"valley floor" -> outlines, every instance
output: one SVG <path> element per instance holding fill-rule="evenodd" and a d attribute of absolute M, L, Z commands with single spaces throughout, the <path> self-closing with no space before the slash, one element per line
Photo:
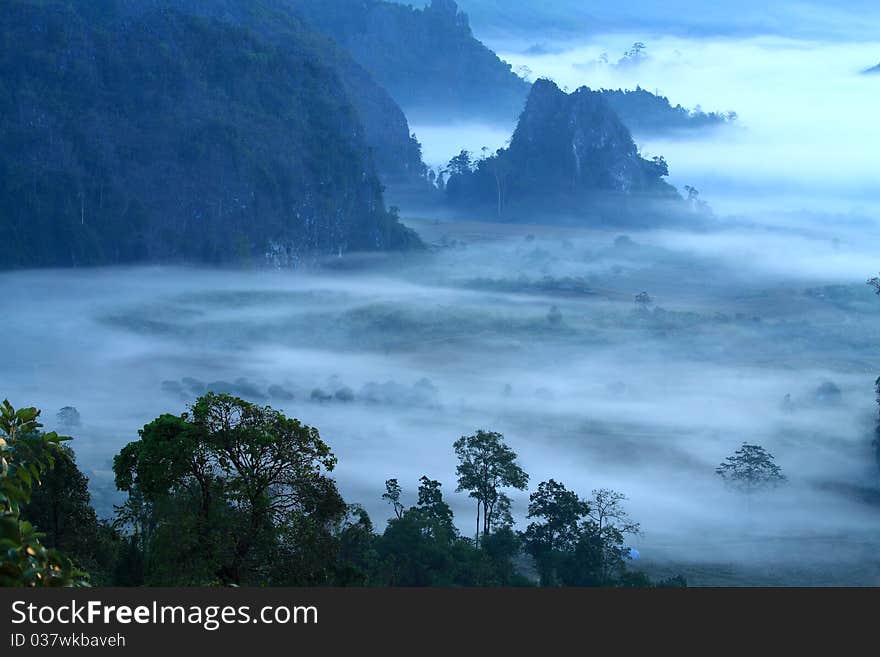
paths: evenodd
<path fill-rule="evenodd" d="M 411 498 L 422 473 L 440 480 L 463 531 L 469 531 L 472 508 L 465 494 L 455 494 L 453 440 L 480 428 L 503 432 L 531 477 L 530 488 L 552 477 L 587 497 L 593 488 L 611 487 L 628 495 L 627 509 L 644 531 L 629 543 L 641 553 L 639 565 L 655 576 L 683 573 L 692 585 L 855 585 L 880 583 L 878 473 L 873 450 L 874 380 L 879 372 L 880 304 L 866 284 L 869 244 L 838 226 L 833 239 L 817 230 L 785 233 L 728 226 L 712 232 L 614 232 L 407 218 L 431 247 L 423 254 L 334 258 L 318 268 L 290 273 L 154 267 L 1 273 L 0 283 L 20 319 L 11 327 L 0 373 L 13 404 L 41 406 L 50 426 L 58 408 L 76 406 L 83 424 L 72 429 L 81 466 L 89 473 L 96 504 L 105 515 L 118 500 L 109 470 L 112 457 L 145 423 L 163 412 L 179 413 L 204 389 L 226 391 L 276 407 L 318 428 L 340 459 L 335 473 L 345 499 L 363 504 L 380 526 L 390 512 L 380 497 L 384 480 L 397 477 Z M 722 486 L 714 468 L 745 441 L 761 444 L 773 454 L 790 481 L 777 490 L 749 499 Z M 515 518 L 524 529 L 528 492 L 513 495 Z M 637 305 L 633 298 L 644 290 L 651 302 Z"/>

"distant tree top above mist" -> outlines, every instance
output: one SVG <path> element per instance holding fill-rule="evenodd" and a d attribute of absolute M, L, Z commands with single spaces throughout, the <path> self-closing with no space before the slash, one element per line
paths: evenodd
<path fill-rule="evenodd" d="M 726 458 L 716 469 L 716 473 L 729 485 L 736 489 L 746 493 L 752 493 L 784 484 L 787 480 L 780 467 L 775 462 L 775 457 L 759 445 L 745 443 L 732 455 Z"/>

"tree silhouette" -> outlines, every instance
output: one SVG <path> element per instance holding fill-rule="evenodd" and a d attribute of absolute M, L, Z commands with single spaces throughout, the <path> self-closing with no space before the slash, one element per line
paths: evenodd
<path fill-rule="evenodd" d="M 392 507 L 397 518 L 400 519 L 403 514 L 404 506 L 400 501 L 402 490 L 401 486 L 396 478 L 392 478 L 385 481 L 386 492 L 382 494 L 382 499 L 386 500 Z"/>
<path fill-rule="evenodd" d="M 645 309 L 653 303 L 653 300 L 647 292 L 643 291 L 634 296 L 634 303 L 641 308 Z"/>
<path fill-rule="evenodd" d="M 479 541 L 481 531 L 484 536 L 489 535 L 495 525 L 498 510 L 509 509 L 509 500 L 500 489 L 508 487 L 523 490 L 528 482 L 528 476 L 516 461 L 517 455 L 504 441 L 504 437 L 501 433 L 478 430 L 474 435 L 462 437 L 452 445 L 459 460 L 456 470 L 458 477 L 457 491 L 469 491 L 471 497 L 477 500 L 477 533 L 476 540 Z M 482 530 L 480 519 L 482 511 Z"/>
<path fill-rule="evenodd" d="M 736 489 L 746 493 L 752 493 L 769 488 L 774 488 L 786 482 L 787 478 L 783 475 L 780 467 L 776 465 L 774 457 L 761 446 L 743 443 L 742 447 L 720 464 L 716 471 L 727 483 Z"/>

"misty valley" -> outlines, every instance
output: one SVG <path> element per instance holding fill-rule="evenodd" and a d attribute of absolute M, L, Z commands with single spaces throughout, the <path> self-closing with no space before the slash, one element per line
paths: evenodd
<path fill-rule="evenodd" d="M 94 2 L 10 0 L 0 30 L 0 280 L 5 302 L 0 369 L 1 526 L 0 585 L 226 586 L 875 586 L 880 584 L 880 356 L 880 279 L 875 116 L 879 43 L 857 15 L 814 0 L 808 13 L 784 1 L 761 22 L 705 6 L 674 23 L 649 0 L 618 9 L 583 4 L 433 0 L 410 6 L 377 0 L 142 0 Z"/>
<path fill-rule="evenodd" d="M 21 313 L 3 372 L 11 398 L 38 399 L 46 410 L 75 406 L 82 422 L 73 430 L 49 415 L 49 428 L 75 433 L 78 461 L 89 475 L 97 507 L 108 515 L 119 501 L 108 456 L 136 437 L 135 429 L 164 412 L 179 412 L 209 389 L 275 407 L 320 429 L 340 459 L 336 473 L 344 498 L 359 501 L 376 519 L 388 514 L 380 495 L 383 480 L 394 477 L 411 486 L 425 473 L 450 485 L 456 475 L 452 441 L 478 428 L 503 432 L 533 479 L 554 477 L 576 490 L 610 487 L 627 493 L 630 513 L 642 523 L 642 534 L 629 540 L 648 570 L 685 573 L 694 583 L 854 583 L 876 576 L 869 554 L 876 548 L 876 462 L 872 444 L 874 416 L 872 343 L 880 330 L 880 302 L 863 282 L 820 279 L 814 272 L 767 273 L 758 262 L 704 248 L 720 235 L 617 235 L 608 232 L 413 220 L 411 225 L 436 244 L 427 254 L 370 258 L 299 273 L 242 273 L 180 268 L 145 268 L 4 274 L 13 307 L 28 308 L 27 297 L 39 289 L 45 301 Z M 760 443 L 773 453 L 790 481 L 752 501 L 722 485 L 714 468 L 744 441 Z M 832 255 L 846 246 L 789 234 L 789 245 Z M 464 494 L 447 496 L 464 531 L 471 506 Z M 743 231 L 755 251 L 768 248 L 765 234 Z M 522 521 L 529 498 L 517 492 L 513 512 Z M 649 302 L 634 301 L 640 291 L 648 291 Z"/>

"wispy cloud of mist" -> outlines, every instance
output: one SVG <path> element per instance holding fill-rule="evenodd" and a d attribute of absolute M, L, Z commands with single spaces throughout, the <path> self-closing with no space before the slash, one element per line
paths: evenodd
<path fill-rule="evenodd" d="M 873 378 L 880 364 L 870 346 L 880 335 L 880 306 L 854 266 L 823 272 L 812 265 L 818 246 L 808 237 L 791 238 L 787 253 L 769 261 L 748 255 L 767 236 L 741 228 L 727 234 L 647 232 L 621 243 L 613 232 L 507 226 L 476 240 L 481 231 L 466 223 L 414 222 L 429 241 L 454 244 L 435 253 L 348 272 L 247 273 L 160 268 L 65 272 L 19 272 L 0 275 L 19 318 L 7 340 L 13 347 L 0 368 L 11 401 L 44 407 L 50 427 L 60 406 L 75 405 L 84 419 L 74 444 L 105 514 L 114 500 L 109 460 L 144 424 L 162 412 L 181 412 L 194 397 L 187 381 L 226 382 L 319 428 L 340 458 L 337 474 L 345 498 L 364 504 L 379 524 L 389 514 L 379 498 L 385 478 L 399 477 L 412 503 L 419 475 L 440 478 L 464 531 L 469 530 L 470 499 L 455 491 L 453 440 L 480 427 L 504 432 L 535 484 L 552 476 L 584 494 L 601 485 L 623 490 L 646 533 L 635 541 L 645 558 L 747 563 L 789 559 L 792 544 L 800 544 L 804 561 L 830 559 L 825 541 L 835 536 L 857 553 L 876 512 L 860 497 L 876 478 L 871 442 Z M 751 505 L 724 487 L 713 472 L 718 463 L 746 440 L 767 446 L 790 477 L 790 484 Z M 582 294 L 529 287 L 528 281 L 560 280 L 580 276 L 591 292 Z M 631 296 L 644 289 L 654 297 L 656 310 L 637 311 Z M 833 404 L 819 400 L 817 388 L 832 380 L 842 394 Z M 516 517 L 524 521 L 526 492 L 514 495 Z M 858 245 L 838 244 L 842 261 L 858 253 Z M 315 399 L 315 388 L 330 397 L 347 388 L 349 398 Z M 554 304 L 563 314 L 560 325 L 547 320 Z M 25 304 L 39 288 L 41 303 Z"/>

